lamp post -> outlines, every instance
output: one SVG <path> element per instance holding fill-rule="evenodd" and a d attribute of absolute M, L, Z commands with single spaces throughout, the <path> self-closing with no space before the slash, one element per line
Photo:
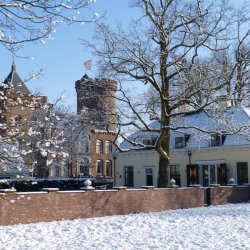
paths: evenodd
<path fill-rule="evenodd" d="M 191 159 L 192 153 L 189 149 L 188 153 L 189 161 L 189 166 L 191 163 Z"/>
<path fill-rule="evenodd" d="M 117 157 L 114 155 L 113 154 L 114 165 L 113 178 L 113 186 L 116 186 L 116 161 Z"/>

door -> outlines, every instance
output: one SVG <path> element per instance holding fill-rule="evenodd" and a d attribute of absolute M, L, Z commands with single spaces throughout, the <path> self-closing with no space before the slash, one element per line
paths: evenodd
<path fill-rule="evenodd" d="M 199 171 L 199 165 L 187 165 L 187 183 L 188 187 L 190 185 L 194 185 L 199 184 L 199 174 L 198 169 Z"/>
<path fill-rule="evenodd" d="M 227 170 L 226 165 L 227 164 L 224 163 L 220 164 L 220 165 L 218 169 L 218 184 L 222 185 L 220 186 L 224 186 L 226 185 L 227 175 L 226 176 Z"/>
<path fill-rule="evenodd" d="M 146 186 L 153 186 L 153 168 L 146 168 L 145 170 L 146 174 L 145 172 L 146 176 Z"/>
<path fill-rule="evenodd" d="M 214 184 L 226 185 L 226 164 L 224 163 L 220 164 L 202 165 L 200 166 L 202 175 L 201 179 L 201 183 L 203 187 L 207 187 Z"/>
<path fill-rule="evenodd" d="M 124 167 L 124 185 L 127 187 L 134 187 L 134 174 L 133 167 L 131 166 L 128 166 Z"/>
<path fill-rule="evenodd" d="M 208 187 L 209 185 L 209 169 L 208 165 L 205 165 L 201 167 L 203 172 L 203 185 L 201 186 L 205 187 Z"/>
<path fill-rule="evenodd" d="M 217 184 L 217 166 L 215 165 L 210 165 L 209 168 L 209 182 L 210 186 L 212 184 Z"/>

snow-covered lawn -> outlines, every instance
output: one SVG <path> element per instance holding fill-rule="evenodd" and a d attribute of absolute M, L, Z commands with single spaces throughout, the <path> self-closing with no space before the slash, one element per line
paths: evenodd
<path fill-rule="evenodd" d="M 102 250 L 109 249 L 131 249 L 135 250 L 142 249 L 204 249 L 214 249 L 218 250 L 225 249 L 250 249 L 250 203 L 243 204 L 230 204 L 219 206 L 182 210 L 168 211 L 159 213 L 141 214 L 137 214 L 122 216 L 116 216 L 68 221 L 9 226 L 0 226 L 0 249 L 8 250 L 15 249 L 21 249 L 25 250 L 32 249 L 55 250 L 98 249 Z"/>

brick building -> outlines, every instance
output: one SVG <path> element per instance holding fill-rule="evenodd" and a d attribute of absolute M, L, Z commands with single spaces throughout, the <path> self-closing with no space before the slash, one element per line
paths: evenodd
<path fill-rule="evenodd" d="M 75 82 L 75 86 L 77 95 L 77 114 L 85 119 L 82 119 L 88 124 L 88 128 L 79 140 L 78 144 L 83 145 L 78 148 L 78 153 L 75 160 L 76 164 L 74 164 L 72 171 L 72 176 L 104 176 L 108 178 L 113 178 L 113 172 L 114 160 L 112 154 L 114 147 L 113 142 L 115 138 L 116 123 L 115 114 L 116 108 L 115 104 L 116 82 L 112 80 L 104 79 L 94 79 L 90 78 L 85 74 L 81 79 Z"/>
<path fill-rule="evenodd" d="M 22 147 L 22 144 L 25 143 L 21 134 L 29 129 L 29 127 L 27 124 L 27 120 L 34 111 L 34 110 L 41 109 L 47 102 L 47 96 L 36 96 L 31 94 L 31 93 L 18 74 L 16 70 L 15 64 L 13 62 L 10 72 L 2 84 L 0 88 L 0 94 L 1 124 L 1 128 L 5 127 L 7 128 L 1 129 L 1 135 L 4 141 L 6 141 L 13 147 L 19 148 L 19 151 Z M 17 168 L 20 168 L 20 163 L 24 159 L 25 167 L 31 169 L 31 164 L 29 157 L 22 157 L 17 164 Z M 7 159 L 7 161 L 16 162 L 11 159 Z M 17 175 L 23 175 L 21 173 Z M 14 175 L 10 175 L 13 177 Z"/>

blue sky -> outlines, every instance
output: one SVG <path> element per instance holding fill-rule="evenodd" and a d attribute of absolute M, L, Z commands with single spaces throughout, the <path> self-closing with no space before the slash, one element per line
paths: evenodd
<path fill-rule="evenodd" d="M 16 67 L 19 74 L 24 80 L 32 71 L 36 71 L 41 67 L 45 68 L 45 72 L 41 78 L 37 80 L 28 82 L 27 85 L 31 91 L 39 90 L 48 97 L 51 104 L 61 93 L 65 92 L 65 104 L 71 106 L 74 111 L 76 111 L 75 81 L 80 79 L 84 75 L 85 71 L 83 67 L 83 62 L 92 58 L 93 65 L 95 62 L 94 58 L 89 50 L 83 47 L 80 42 L 80 38 L 91 39 L 94 29 L 94 24 L 87 24 L 82 26 L 79 24 L 68 26 L 62 26 L 57 29 L 54 40 L 47 41 L 45 44 L 40 43 L 38 44 L 26 44 L 23 49 L 19 51 L 19 55 L 25 57 L 30 57 L 27 59 L 15 58 Z M 91 8 L 98 13 L 103 13 L 107 11 L 106 16 L 104 21 L 112 25 L 119 22 L 126 26 L 131 18 L 139 16 L 137 8 L 129 8 L 129 4 L 130 0 L 98 0 Z M 0 80 L 2 80 L 8 75 L 13 60 L 12 56 L 7 50 L 0 46 L 0 58 L 1 62 L 0 73 Z M 92 71 L 87 72 L 90 76 L 94 77 L 96 73 L 94 66 Z M 237 4 L 241 3 L 245 0 L 238 0 Z"/>
<path fill-rule="evenodd" d="M 92 58 L 94 64 L 94 59 L 90 51 L 83 47 L 80 42 L 80 38 L 89 39 L 93 36 L 94 24 L 87 24 L 82 26 L 79 24 L 68 26 L 62 26 L 57 29 L 54 40 L 47 41 L 45 44 L 27 44 L 19 51 L 18 55 L 25 57 L 30 57 L 27 59 L 15 58 L 15 61 L 18 73 L 22 79 L 26 79 L 31 71 L 36 71 L 42 67 L 46 69 L 43 75 L 40 79 L 28 82 L 27 85 L 31 91 L 41 90 L 44 95 L 48 96 L 50 102 L 53 102 L 61 93 L 65 91 L 65 104 L 72 106 L 73 110 L 77 110 L 76 109 L 75 81 L 80 79 L 84 75 L 85 71 L 83 67 L 83 62 Z M 120 22 L 126 25 L 129 23 L 129 18 L 136 15 L 136 10 L 129 8 L 129 0 L 97 0 L 96 4 L 93 5 L 93 10 L 100 14 L 107 11 L 105 21 L 114 26 L 115 22 Z M 13 59 L 11 54 L 1 46 L 0 51 L 1 64 L 0 71 L 0 80 L 3 80 L 9 73 Z M 94 77 L 96 73 L 94 66 L 92 71 L 87 72 L 90 76 Z"/>

